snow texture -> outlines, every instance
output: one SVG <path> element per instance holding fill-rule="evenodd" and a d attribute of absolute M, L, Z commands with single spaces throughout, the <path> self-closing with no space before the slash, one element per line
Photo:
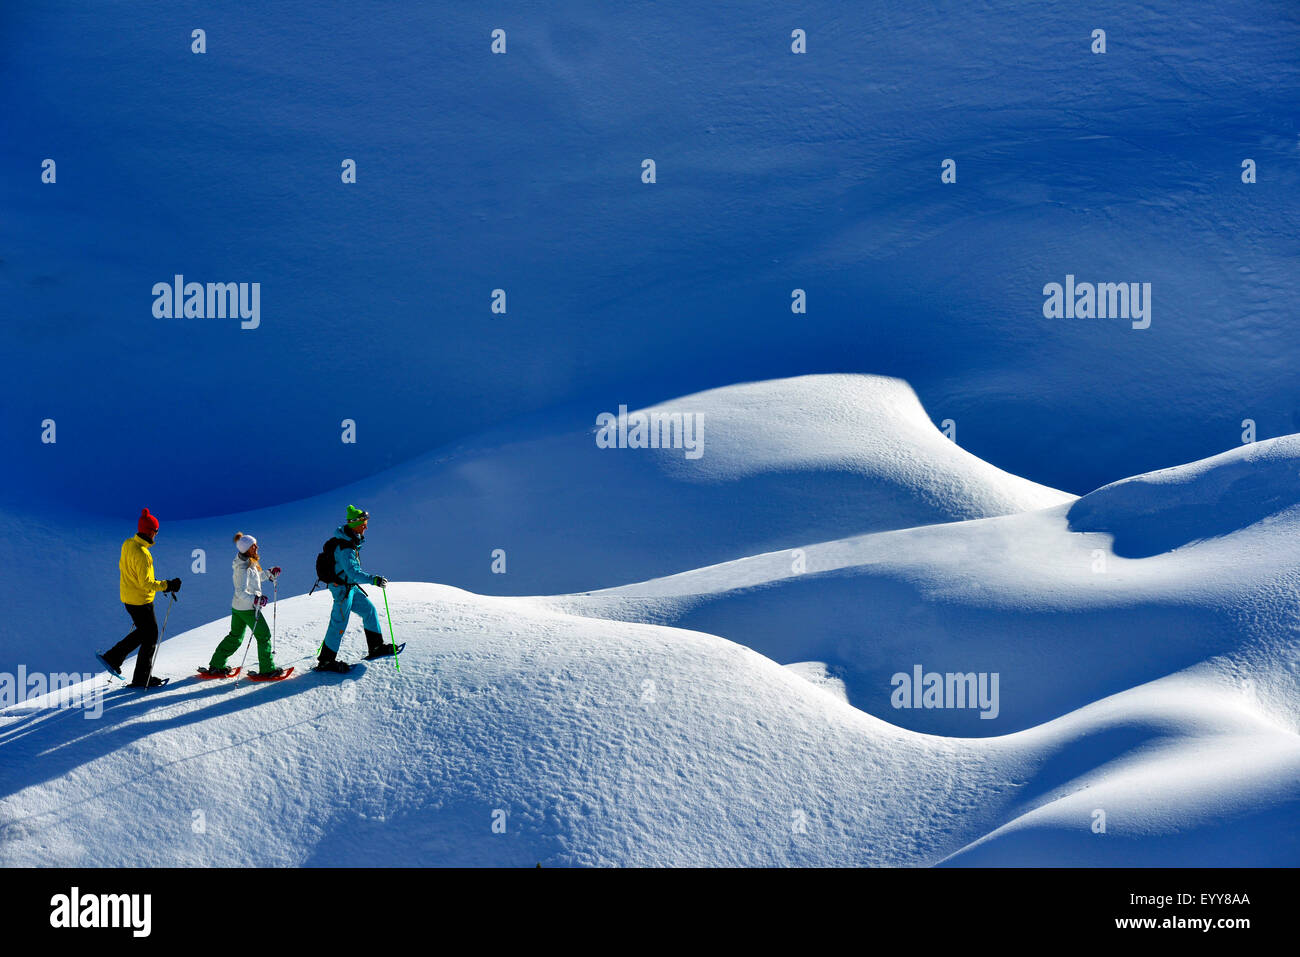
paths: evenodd
<path fill-rule="evenodd" d="M 1296 864 L 1300 755 L 1297 628 L 1300 437 L 1291 436 L 1108 487 L 1076 501 L 997 473 L 956 449 L 935 444 L 927 468 L 899 464 L 883 440 L 837 460 L 906 507 L 946 462 L 945 502 L 962 487 L 1004 502 L 1019 494 L 1041 505 L 1011 514 L 875 532 L 803 546 L 805 570 L 793 571 L 790 551 L 770 552 L 604 591 L 555 597 L 488 597 L 441 585 L 393 582 L 388 589 L 397 637 L 410 642 L 400 665 L 378 660 L 343 678 L 306 672 L 274 686 L 185 680 L 226 631 L 223 617 L 166 641 L 156 667 L 176 681 L 144 697 L 104 678 L 0 712 L 5 791 L 0 802 L 0 864 L 138 865 L 496 864 L 501 865 L 759 865 Z M 989 721 L 971 709 L 894 709 L 890 676 L 916 665 L 940 672 L 999 672 L 1000 713 Z M 279 601 L 277 660 L 308 668 L 330 612 L 326 594 Z M 1200 507 L 1209 524 L 1179 526 L 1195 540 L 1144 558 L 1124 558 L 1110 546 L 1118 528 L 1137 551 L 1156 551 L 1144 533 L 1153 510 L 1190 517 Z M 912 413 L 897 383 L 835 378 L 808 383 L 907 422 Z M 715 462 L 707 482 L 790 462 L 817 462 L 827 451 L 808 441 L 755 454 L 751 469 Z M 733 493 L 729 513 L 737 525 L 762 505 Z M 102 717 L 64 706 L 100 688 Z M 755 386 L 707 406 L 743 408 Z M 345 658 L 365 646 L 355 622 L 344 644 Z M 1258 465 L 1265 481 L 1242 481 L 1242 469 Z M 1109 531 L 1071 530 L 1074 519 Z"/>
<path fill-rule="evenodd" d="M 71 688 L 0 707 L 0 865 L 1034 865 L 1300 864 L 1300 342 L 1294 334 L 1300 257 L 1300 9 L 1294 4 L 1076 3 L 738 2 L 375 4 L 49 1 L 0 5 L 0 305 L 6 350 L 0 489 L 11 592 L 0 627 L 0 692 L 29 675 L 72 674 Z M 386 577 L 403 670 L 379 660 L 342 679 L 308 671 L 330 610 L 311 563 L 351 502 L 372 512 L 363 565 Z M 127 632 L 115 561 L 143 505 L 161 517 L 155 572 L 184 579 L 157 662 L 173 684 L 143 697 L 109 682 L 93 656 Z M 303 672 L 277 685 L 189 680 L 226 632 L 233 533 L 257 535 L 265 565 L 279 564 L 276 657 Z M 259 321 L 156 317 L 152 288 L 175 278 L 260 285 Z M 1151 284 L 1149 324 L 1044 315 L 1045 286 L 1068 281 Z M 690 421 L 704 451 L 599 447 L 600 417 L 625 408 Z M 207 53 L 191 53 L 192 28 L 206 30 Z M 343 655 L 364 647 L 354 622 Z"/>

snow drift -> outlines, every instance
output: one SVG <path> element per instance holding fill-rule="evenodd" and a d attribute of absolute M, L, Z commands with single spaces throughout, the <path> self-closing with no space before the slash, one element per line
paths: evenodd
<path fill-rule="evenodd" d="M 0 713 L 0 864 L 191 865 L 438 864 L 574 865 L 1295 864 L 1300 756 L 1300 511 L 1294 507 L 1300 436 L 1109 485 L 1083 500 L 1021 482 L 969 457 L 937 432 L 901 383 L 855 377 L 821 377 L 706 392 L 662 407 L 707 415 L 705 468 L 667 450 L 596 450 L 591 432 L 489 440 L 430 461 L 428 478 L 404 469 L 374 483 L 363 500 L 377 516 L 365 564 L 389 575 L 398 558 L 437 564 L 418 547 L 444 515 L 481 529 L 473 508 L 535 496 L 561 503 L 526 530 L 587 569 L 621 554 L 650 554 L 641 567 L 673 564 L 717 545 L 681 540 L 712 509 L 735 550 L 779 536 L 783 547 L 605 590 L 547 597 L 486 597 L 439 584 L 390 585 L 398 640 L 410 641 L 401 670 L 379 661 L 343 679 L 305 673 L 275 685 L 186 680 L 225 634 L 225 615 L 166 641 L 157 668 L 178 681 L 145 697 L 108 684 L 104 676 Z M 942 675 L 999 676 L 997 708 L 894 706 L 895 679 L 915 668 Z M 314 500 L 255 515 L 163 528 L 177 538 L 250 526 L 278 549 L 314 527 L 326 504 Z M 324 630 L 330 600 L 321 593 L 278 602 L 277 658 L 307 668 Z M 225 581 L 182 592 L 204 615 L 229 600 Z M 63 669 L 89 658 L 92 639 L 45 647 Z M 817 540 L 825 510 L 839 527 L 860 521 L 864 534 Z M 622 513 L 611 505 L 631 489 L 664 508 Z M 1172 551 L 1150 536 L 1174 526 L 1149 516 L 1185 516 Z M 101 559 L 84 539 L 61 557 L 88 567 Z M 87 693 L 103 710 L 91 721 L 67 706 Z M 641 532 L 640 545 L 614 546 L 610 527 Z M 569 492 L 574 474 L 609 480 Z M 70 529 L 48 524 L 41 533 L 66 542 Z M 5 653 L 22 661 L 29 645 L 12 641 Z M 576 472 L 564 456 L 597 456 Z M 354 624 L 345 657 L 362 647 Z"/>
<path fill-rule="evenodd" d="M 552 601 L 555 608 L 606 617 L 671 624 L 739 640 L 782 663 L 821 662 L 842 682 L 851 703 L 892 722 L 930 733 L 990 735 L 1027 728 L 1106 696 L 1203 662 L 1250 662 L 1267 694 L 1268 708 L 1289 726 L 1298 727 L 1295 653 L 1300 621 L 1300 517 L 1294 476 L 1300 473 L 1300 435 L 1109 486 L 1075 503 L 990 519 L 864 535 L 750 557 L 651 581 Z M 891 678 L 918 665 L 942 673 L 1000 674 L 1001 708 L 992 720 L 967 709 L 898 709 L 893 704 Z M 1175 524 L 1146 516 L 1194 516 L 1198 542 L 1137 560 L 1118 553 L 1110 532 L 1071 529 L 1078 511 L 1099 528 L 1122 529 L 1116 545 L 1155 551 L 1142 523 L 1164 537 Z"/>
<path fill-rule="evenodd" d="M 154 555 L 159 574 L 185 579 L 170 625 L 173 633 L 207 621 L 229 606 L 230 581 L 225 571 L 237 529 L 257 535 L 269 562 L 284 566 L 280 597 L 308 592 L 314 577 L 313 558 L 352 502 L 367 508 L 373 517 L 365 551 L 366 567 L 389 577 L 443 582 L 482 593 L 555 594 L 621 584 L 775 549 L 854 533 L 989 516 L 1071 501 L 1073 497 L 1007 474 L 962 450 L 937 431 L 907 383 L 882 377 L 835 375 L 731 386 L 685 397 L 642 411 L 697 416 L 702 424 L 703 456 L 688 460 L 682 449 L 598 448 L 595 424 L 598 412 L 618 412 L 618 401 L 582 417 L 581 425 L 533 420 L 433 454 L 324 496 L 248 513 L 180 522 L 164 516 Z M 85 516 L 33 516 L 11 528 L 12 544 L 23 557 L 34 600 L 21 603 L 0 627 L 0 653 L 36 668 L 56 669 L 72 647 L 87 654 L 125 635 L 129 623 L 116 599 L 116 561 L 121 540 L 134 532 L 136 510 L 116 524 Z M 200 551 L 207 570 L 195 573 Z"/>
<path fill-rule="evenodd" d="M 943 738 L 909 732 L 869 716 L 751 650 L 713 635 L 559 614 L 521 598 L 486 598 L 435 585 L 393 584 L 389 595 L 408 646 L 400 672 L 383 660 L 346 679 L 308 674 L 275 685 L 182 681 L 146 697 L 109 687 L 99 719 L 37 705 L 0 714 L 0 864 L 128 866 L 357 865 L 826 865 L 972 863 L 1295 863 L 1295 835 L 1278 824 L 1293 817 L 1300 772 L 1300 740 L 1265 717 L 1245 689 L 1203 670 L 1132 690 L 1031 730 L 998 738 Z M 312 653 L 330 606 L 318 595 L 281 604 L 281 660 Z M 160 671 L 182 676 L 209 653 L 224 629 L 216 622 L 171 640 L 159 657 Z M 1092 831 L 1099 807 L 1107 812 L 1105 833 Z M 356 633 L 344 642 L 345 653 L 361 647 Z"/>
<path fill-rule="evenodd" d="M 1079 499 L 1068 512 L 1071 531 L 1102 531 L 1113 535 L 1115 553 L 1127 557 L 1144 557 L 1203 540 L 1230 534 L 1300 506 L 1300 434 L 1248 444 L 1202 461 L 1129 478 L 1108 485 Z"/>

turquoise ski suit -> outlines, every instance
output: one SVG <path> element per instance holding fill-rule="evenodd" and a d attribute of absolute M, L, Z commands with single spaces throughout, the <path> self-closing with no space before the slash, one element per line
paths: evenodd
<path fill-rule="evenodd" d="M 381 629 L 376 609 L 364 592 L 356 586 L 373 583 L 373 576 L 363 571 L 359 558 L 359 550 L 365 540 L 344 526 L 340 526 L 334 538 L 343 541 L 334 551 L 336 575 L 347 585 L 328 584 L 328 588 L 333 597 L 333 607 L 324 641 L 325 645 L 337 654 L 350 614 L 354 612 L 362 616 L 364 630 L 379 633 Z"/>

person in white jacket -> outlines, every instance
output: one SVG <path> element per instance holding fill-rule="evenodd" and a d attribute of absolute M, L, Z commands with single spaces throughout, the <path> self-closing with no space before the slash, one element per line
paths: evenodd
<path fill-rule="evenodd" d="M 277 579 L 281 570 L 276 566 L 267 571 L 261 567 L 256 537 L 238 532 L 234 537 L 237 553 L 232 563 L 232 574 L 234 589 L 230 632 L 218 645 L 207 668 L 198 670 L 206 675 L 229 677 L 236 672 L 227 665 L 228 660 L 242 645 L 246 630 L 251 628 L 258 645 L 259 677 L 278 677 L 283 671 L 275 665 L 271 645 L 271 634 L 261 610 L 269 600 L 262 592 L 262 583 Z"/>

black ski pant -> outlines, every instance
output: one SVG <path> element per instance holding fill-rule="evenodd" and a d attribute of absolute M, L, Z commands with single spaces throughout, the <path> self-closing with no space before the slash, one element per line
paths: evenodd
<path fill-rule="evenodd" d="M 147 684 L 150 678 L 158 637 L 158 628 L 153 603 L 138 605 L 128 604 L 124 605 L 135 626 L 134 630 L 105 653 L 105 657 L 120 670 L 124 659 L 139 648 L 133 681 L 134 684 Z"/>

